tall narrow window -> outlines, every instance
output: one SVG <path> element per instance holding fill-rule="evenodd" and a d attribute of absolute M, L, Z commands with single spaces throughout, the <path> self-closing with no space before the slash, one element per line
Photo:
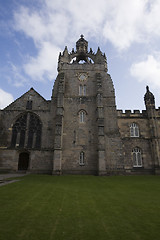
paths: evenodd
<path fill-rule="evenodd" d="M 130 126 L 130 136 L 133 137 L 139 137 L 139 128 L 137 124 L 136 123 L 132 123 Z"/>
<path fill-rule="evenodd" d="M 79 95 L 82 96 L 86 96 L 86 85 L 79 85 Z"/>
<path fill-rule="evenodd" d="M 79 112 L 79 119 L 80 123 L 84 123 L 85 121 L 86 116 L 86 112 L 82 110 L 82 111 Z"/>
<path fill-rule="evenodd" d="M 135 148 L 132 150 L 133 160 L 133 167 L 142 167 L 142 157 L 141 150 L 139 148 Z"/>
<path fill-rule="evenodd" d="M 26 109 L 28 110 L 32 110 L 32 101 L 30 100 L 28 100 L 26 104 Z"/>
<path fill-rule="evenodd" d="M 86 85 L 83 85 L 83 96 L 86 96 Z"/>
<path fill-rule="evenodd" d="M 81 85 L 79 85 L 79 95 L 82 96 L 83 88 L 83 86 Z"/>
<path fill-rule="evenodd" d="M 82 152 L 84 151 L 80 152 L 79 161 L 79 165 L 83 166 L 84 164 L 85 166 L 84 157 L 84 152 Z"/>
<path fill-rule="evenodd" d="M 73 142 L 75 145 L 76 141 L 76 131 L 74 129 L 73 136 Z"/>

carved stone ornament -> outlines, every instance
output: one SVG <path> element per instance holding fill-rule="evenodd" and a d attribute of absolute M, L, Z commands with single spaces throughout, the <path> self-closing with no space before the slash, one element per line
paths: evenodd
<path fill-rule="evenodd" d="M 79 73 L 78 75 L 78 79 L 83 82 L 83 81 L 87 80 L 88 76 L 88 74 L 86 73 Z"/>

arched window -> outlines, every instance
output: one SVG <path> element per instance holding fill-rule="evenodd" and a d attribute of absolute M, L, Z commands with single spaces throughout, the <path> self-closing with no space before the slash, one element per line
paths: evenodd
<path fill-rule="evenodd" d="M 12 132 L 11 147 L 28 148 L 40 148 L 41 144 L 41 133 L 42 125 L 40 120 L 38 116 L 35 114 L 28 112 L 23 114 L 17 119 L 12 128 Z"/>
<path fill-rule="evenodd" d="M 24 147 L 25 141 L 25 137 L 27 125 L 27 113 L 25 113 L 19 117 L 14 124 L 12 128 L 12 135 L 11 146 L 14 147 Z"/>
<path fill-rule="evenodd" d="M 79 113 L 79 119 L 80 123 L 84 123 L 86 118 L 86 112 L 83 110 L 82 109 Z"/>
<path fill-rule="evenodd" d="M 142 167 L 142 156 L 140 148 L 137 147 L 132 150 L 133 162 L 133 167 Z"/>
<path fill-rule="evenodd" d="M 85 166 L 84 157 L 84 152 L 82 152 L 84 151 L 80 152 L 79 159 L 79 165 L 83 166 L 84 164 Z"/>
<path fill-rule="evenodd" d="M 137 124 L 136 123 L 132 123 L 130 126 L 130 136 L 133 137 L 139 137 L 139 128 Z"/>

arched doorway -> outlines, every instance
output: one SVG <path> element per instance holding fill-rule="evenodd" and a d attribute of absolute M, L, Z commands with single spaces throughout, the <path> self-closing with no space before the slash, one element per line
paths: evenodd
<path fill-rule="evenodd" d="M 27 170 L 29 165 L 29 153 L 25 152 L 23 152 L 19 154 L 18 171 L 19 170 Z"/>

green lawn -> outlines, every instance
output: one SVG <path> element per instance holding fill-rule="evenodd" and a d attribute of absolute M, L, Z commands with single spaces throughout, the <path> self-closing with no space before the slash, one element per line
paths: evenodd
<path fill-rule="evenodd" d="M 85 176 L 63 176 L 33 175 L 29 175 L 20 179 L 21 181 L 13 183 L 0 187 L 0 240 L 69 240 L 133 240 L 160 240 L 160 176 L 121 176 L 107 177 Z"/>

